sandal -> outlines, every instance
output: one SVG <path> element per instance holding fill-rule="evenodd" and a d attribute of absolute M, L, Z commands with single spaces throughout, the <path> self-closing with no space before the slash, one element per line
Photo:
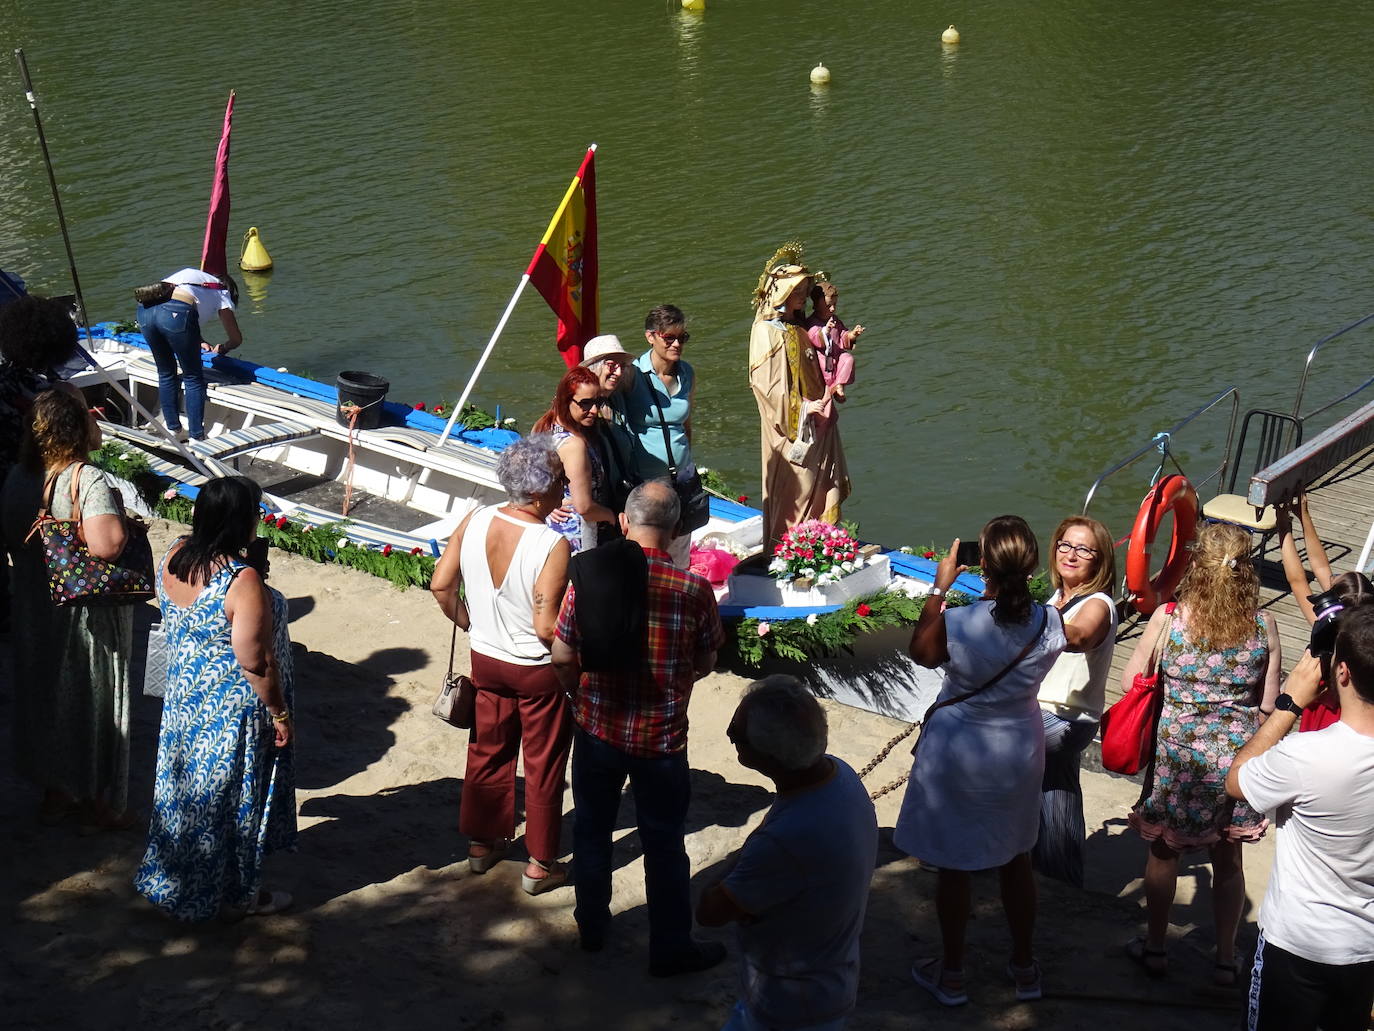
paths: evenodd
<path fill-rule="evenodd" d="M 1042 984 L 1042 973 L 1037 961 L 1033 961 L 1029 966 L 1022 967 L 1008 961 L 1006 970 L 1015 987 L 1015 996 L 1018 1001 L 1032 1001 L 1041 999 L 1043 995 Z"/>
<path fill-rule="evenodd" d="M 963 973 L 946 971 L 941 960 L 934 957 L 915 961 L 911 969 L 911 975 L 916 984 L 931 994 L 937 1001 L 946 1006 L 953 1007 L 967 1004 L 969 1000 L 964 987 Z"/>
<path fill-rule="evenodd" d="M 1162 978 L 1168 973 L 1168 958 L 1167 949 L 1162 947 L 1156 948 L 1150 946 L 1143 935 L 1130 940 L 1125 947 L 1125 954 L 1141 967 L 1151 978 Z"/>
<path fill-rule="evenodd" d="M 507 839 L 501 839 L 492 843 L 474 842 L 469 846 L 468 861 L 470 871 L 475 874 L 484 874 L 506 858 L 511 842 Z M 479 854 L 473 853 L 473 848 L 481 848 L 487 850 Z"/>
<path fill-rule="evenodd" d="M 545 872 L 543 877 L 532 877 L 526 872 L 522 874 L 522 888 L 528 895 L 535 896 L 551 891 L 566 884 L 569 878 L 568 870 L 566 866 L 557 862 L 551 862 L 547 863 L 531 858 L 529 863 Z"/>

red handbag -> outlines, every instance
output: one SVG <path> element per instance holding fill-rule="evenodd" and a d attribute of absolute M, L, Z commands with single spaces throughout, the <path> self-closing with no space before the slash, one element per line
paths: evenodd
<path fill-rule="evenodd" d="M 1137 673 L 1129 690 L 1103 714 L 1101 721 L 1101 751 L 1103 767 L 1112 772 L 1130 775 L 1136 774 L 1152 760 L 1156 741 L 1156 733 L 1162 705 L 1162 692 L 1159 682 L 1163 645 L 1172 627 L 1172 613 L 1176 605 L 1172 603 L 1165 608 L 1170 617 L 1152 647 L 1149 673 Z"/>

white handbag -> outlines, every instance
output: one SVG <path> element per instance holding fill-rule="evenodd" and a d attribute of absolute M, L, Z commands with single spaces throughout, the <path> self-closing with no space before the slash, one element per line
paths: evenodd
<path fill-rule="evenodd" d="M 149 628 L 147 649 L 145 661 L 142 692 L 145 696 L 164 697 L 168 675 L 169 657 L 168 636 L 162 624 L 156 624 Z"/>
<path fill-rule="evenodd" d="M 1087 708 L 1085 694 L 1091 677 L 1086 654 L 1063 652 L 1045 676 L 1038 693 L 1038 701 L 1045 705 L 1075 709 Z"/>
<path fill-rule="evenodd" d="M 796 440 L 791 443 L 787 451 L 787 459 L 791 464 L 804 465 L 814 442 L 814 433 L 812 416 L 806 415 L 801 419 Z"/>

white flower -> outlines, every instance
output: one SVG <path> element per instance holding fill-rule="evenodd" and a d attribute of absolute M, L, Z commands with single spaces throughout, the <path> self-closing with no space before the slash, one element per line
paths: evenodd
<path fill-rule="evenodd" d="M 344 536 L 339 539 L 338 543 L 338 547 L 342 549 L 349 546 L 352 542 L 348 537 Z"/>
<path fill-rule="evenodd" d="M 507 426 L 511 426 L 515 425 L 516 421 L 515 417 L 508 417 L 502 420 L 502 425 Z"/>
<path fill-rule="evenodd" d="M 804 567 L 798 571 L 798 575 L 805 578 L 814 578 L 817 574 L 816 570 L 811 567 Z"/>
<path fill-rule="evenodd" d="M 775 558 L 769 563 L 768 570 L 771 574 L 785 571 L 787 567 L 787 563 L 785 559 L 779 558 Z"/>
<path fill-rule="evenodd" d="M 809 625 L 813 626 L 817 623 L 818 617 L 817 613 L 814 612 L 807 615 L 805 622 Z"/>
<path fill-rule="evenodd" d="M 287 367 L 278 367 L 276 371 L 279 373 L 287 373 L 288 371 Z"/>
<path fill-rule="evenodd" d="M 710 472 L 710 468 L 702 466 L 697 466 L 696 472 L 700 475 L 704 475 Z"/>

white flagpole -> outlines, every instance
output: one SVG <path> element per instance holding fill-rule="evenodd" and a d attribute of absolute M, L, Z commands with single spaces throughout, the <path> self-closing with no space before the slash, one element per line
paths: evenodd
<path fill-rule="evenodd" d="M 498 323 L 458 401 L 454 406 L 439 442 L 441 447 L 450 434 L 455 422 L 467 401 L 479 377 L 523 290 L 531 278 L 527 271 L 522 277 L 501 318 Z"/>

